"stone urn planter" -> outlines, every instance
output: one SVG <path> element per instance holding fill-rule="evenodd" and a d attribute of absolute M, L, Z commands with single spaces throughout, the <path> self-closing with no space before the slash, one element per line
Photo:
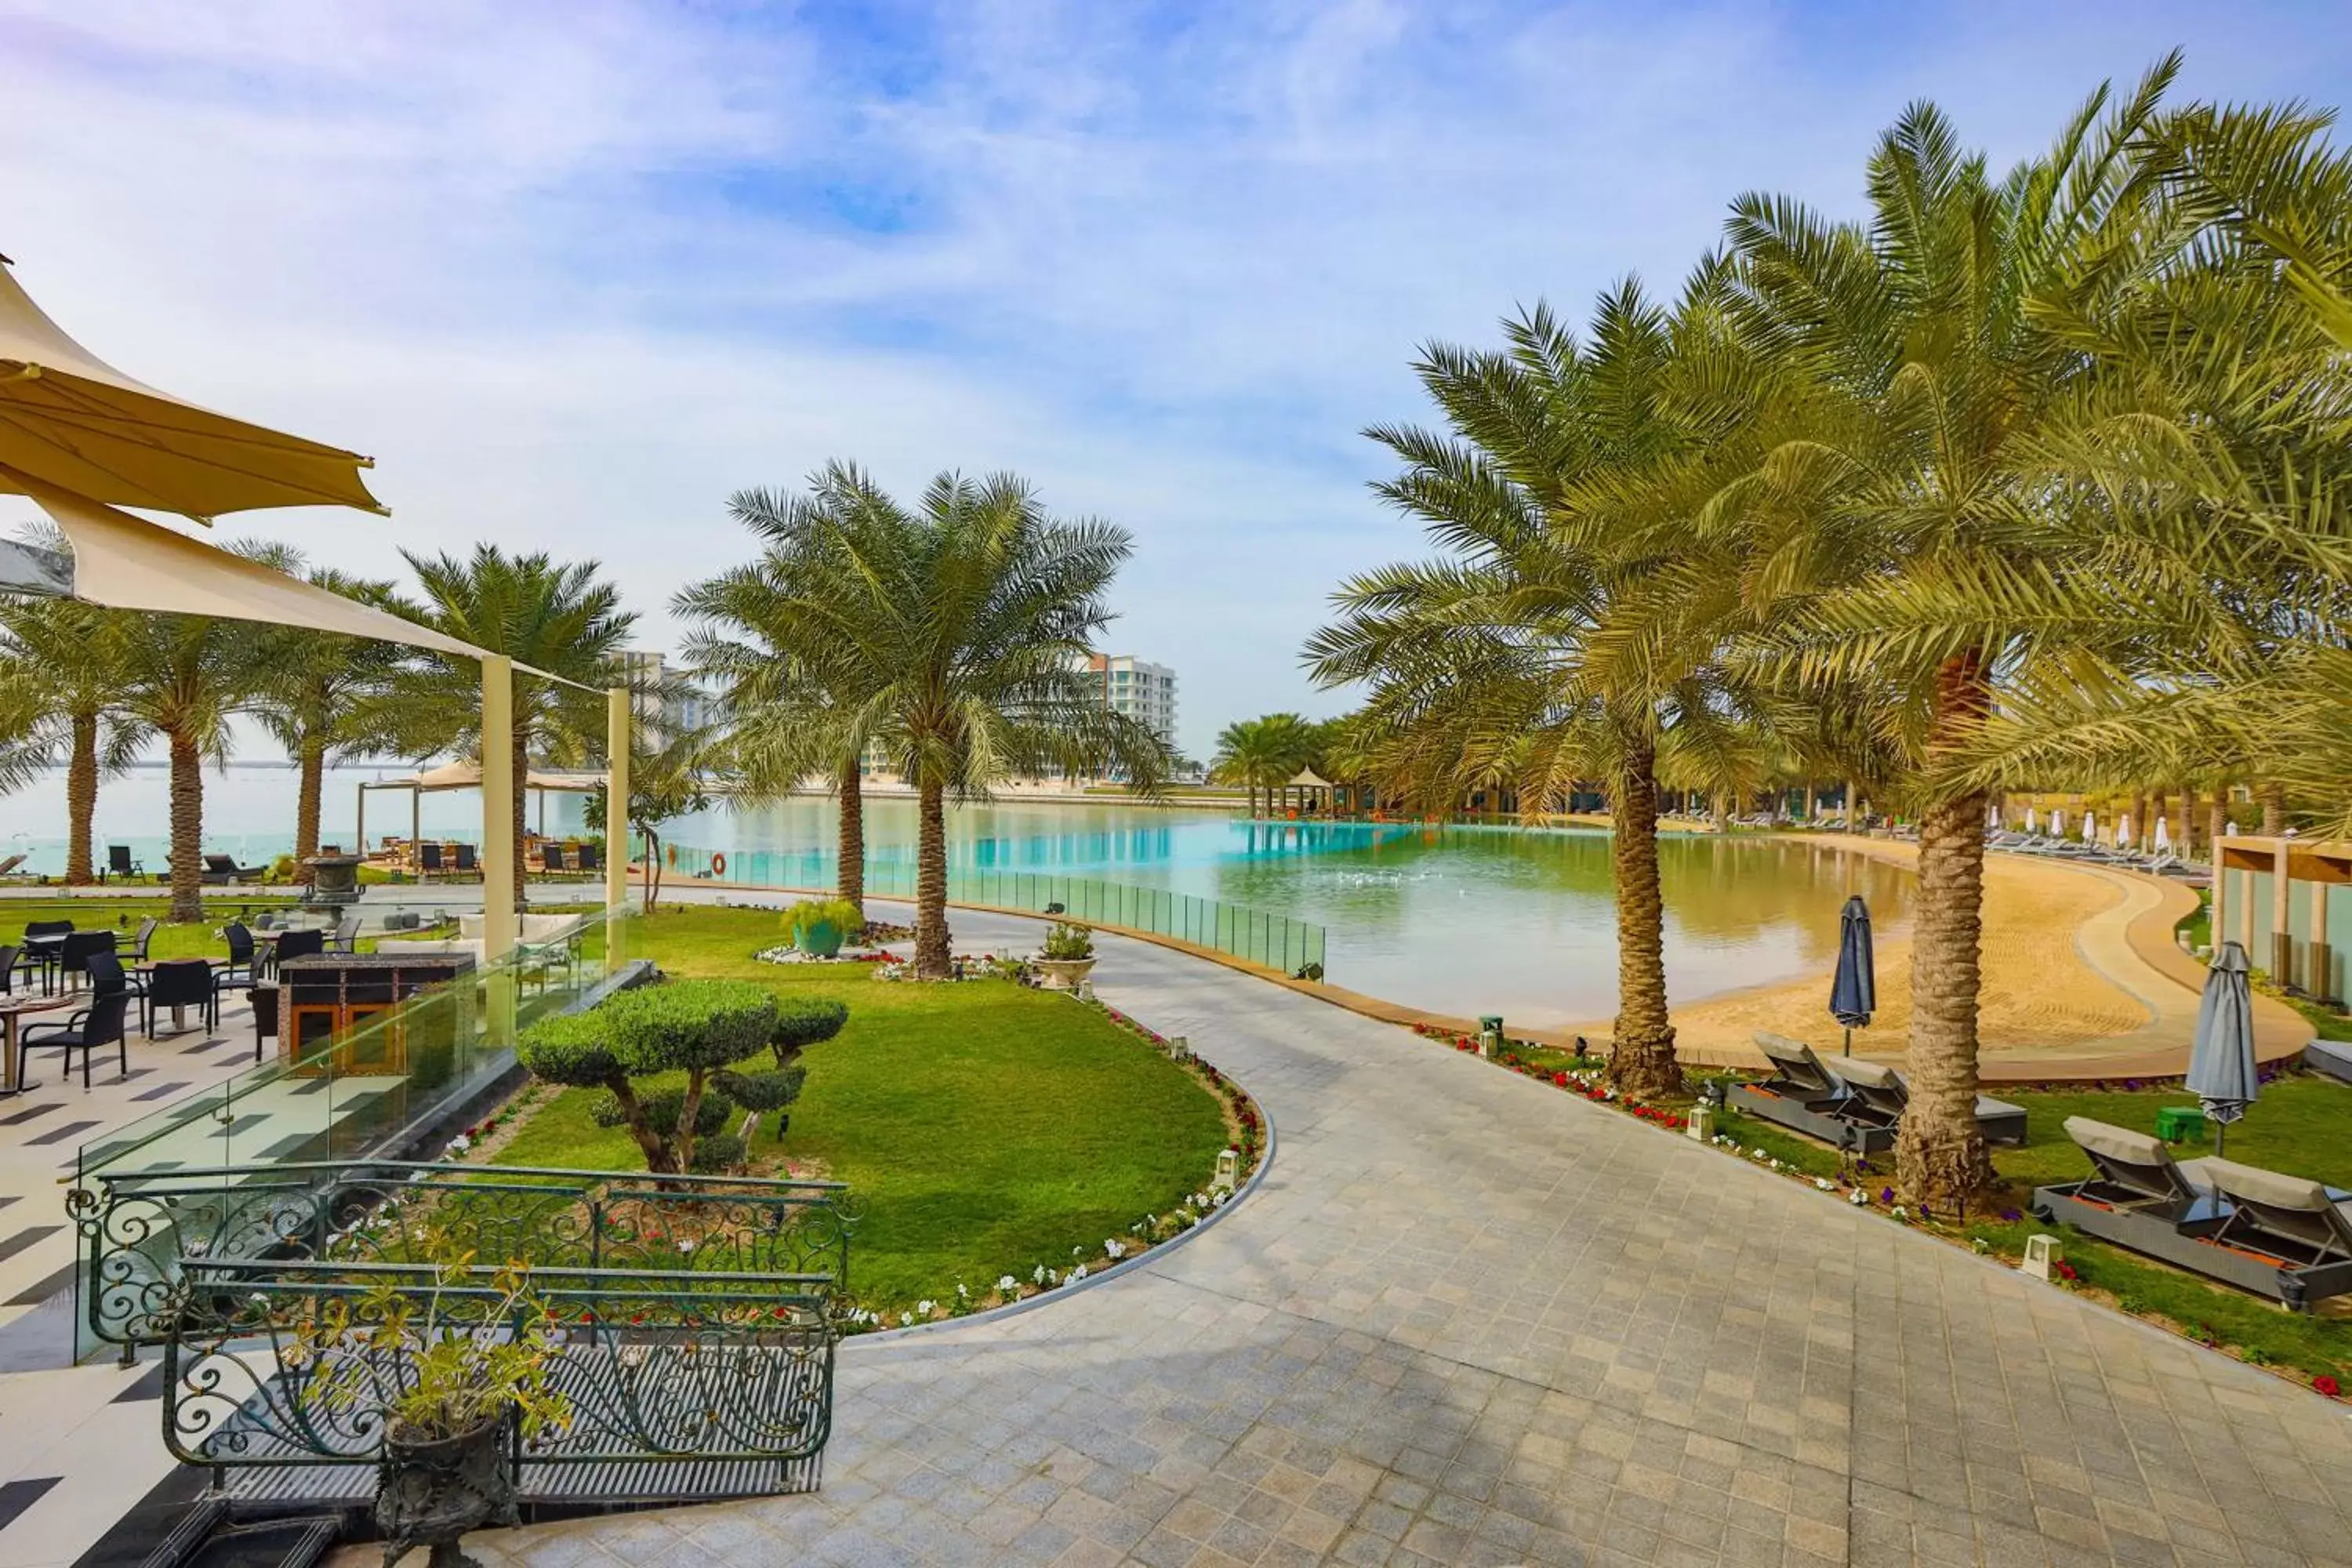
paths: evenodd
<path fill-rule="evenodd" d="M 1059 990 L 1074 990 L 1089 975 L 1097 962 L 1093 956 L 1080 959 L 1058 959 L 1038 958 L 1032 961 L 1032 965 L 1041 974 L 1043 988 Z"/>
<path fill-rule="evenodd" d="M 386 1568 L 415 1545 L 430 1546 L 429 1568 L 479 1568 L 457 1545 L 471 1530 L 517 1524 L 516 1477 L 509 1462 L 515 1413 L 511 1408 L 456 1436 L 410 1441 L 396 1426 L 386 1431 L 373 1512 L 385 1549 Z"/>
<path fill-rule="evenodd" d="M 829 921 L 819 921 L 800 927 L 795 933 L 795 945 L 803 952 L 815 958 L 832 958 L 837 954 L 844 943 L 845 933 Z"/>

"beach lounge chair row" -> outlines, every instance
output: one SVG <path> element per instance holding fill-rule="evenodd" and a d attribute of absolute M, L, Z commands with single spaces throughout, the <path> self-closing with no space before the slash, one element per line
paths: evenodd
<path fill-rule="evenodd" d="M 1727 1096 L 1732 1108 L 1836 1146 L 1869 1156 L 1891 1148 L 1908 1098 L 1908 1085 L 1897 1069 L 1844 1056 L 1818 1057 L 1805 1043 L 1761 1031 L 1753 1039 L 1772 1064 L 1772 1073 L 1761 1082 L 1735 1084 Z M 2021 1145 L 2026 1140 L 2026 1113 L 2021 1107 L 1979 1095 L 1977 1118 L 1988 1142 Z"/>
<path fill-rule="evenodd" d="M 2092 1162 L 2095 1173 L 2085 1181 L 2038 1188 L 2032 1202 L 2035 1215 L 2268 1298 L 2295 1311 L 2352 1290 L 2352 1193 L 2217 1157 L 2177 1163 L 2160 1139 L 2077 1116 L 2063 1123 L 2069 1136 Z"/>

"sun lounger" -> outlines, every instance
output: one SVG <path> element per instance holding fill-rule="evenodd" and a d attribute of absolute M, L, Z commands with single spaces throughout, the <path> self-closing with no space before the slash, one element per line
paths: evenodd
<path fill-rule="evenodd" d="M 2347 1083 L 2352 1083 L 2352 1043 L 2314 1039 L 2305 1047 L 2303 1063 L 2313 1070 Z"/>
<path fill-rule="evenodd" d="M 2084 1118 L 2068 1118 L 2064 1130 L 2092 1162 L 2095 1173 L 2085 1181 L 2036 1189 L 2032 1204 L 2035 1215 L 2198 1274 L 2267 1297 L 2294 1310 L 2352 1289 L 2352 1195 L 2312 1182 L 2217 1158 L 2176 1163 L 2161 1139 Z"/>
<path fill-rule="evenodd" d="M 1760 1083 L 1733 1084 L 1727 1099 L 1731 1108 L 1841 1147 L 1860 1147 L 1865 1129 L 1838 1114 L 1852 1095 L 1846 1085 L 1804 1043 L 1767 1032 L 1758 1032 L 1752 1038 L 1772 1064 L 1772 1074 Z"/>
<path fill-rule="evenodd" d="M 1824 1059 L 1825 1069 L 1845 1085 L 1851 1097 L 1841 1113 L 1873 1129 L 1885 1129 L 1885 1139 L 1869 1138 L 1864 1146 L 1868 1153 L 1892 1145 L 1894 1131 L 1909 1100 L 1908 1085 L 1898 1069 L 1845 1056 L 1832 1056 Z M 1976 1103 L 1976 1116 L 1987 1142 L 2021 1146 L 2027 1141 L 2026 1111 L 2021 1107 L 1979 1094 Z"/>

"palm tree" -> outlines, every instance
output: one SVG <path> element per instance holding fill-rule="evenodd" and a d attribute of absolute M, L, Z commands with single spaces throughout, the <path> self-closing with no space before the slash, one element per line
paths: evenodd
<path fill-rule="evenodd" d="M 391 742 L 383 700 L 412 656 L 402 645 L 290 626 L 266 629 L 258 649 L 256 688 L 247 709 L 284 747 L 299 776 L 294 851 L 298 880 L 308 884 L 312 874 L 303 861 L 319 852 L 324 768 L 337 762 L 383 752 Z M 320 588 L 414 618 L 415 610 L 399 602 L 390 583 L 357 578 L 330 567 L 305 572 L 301 554 L 282 545 L 240 545 L 240 552 Z"/>
<path fill-rule="evenodd" d="M 868 746 L 881 738 L 887 710 L 873 702 L 882 685 L 869 668 L 832 660 L 827 624 L 796 613 L 793 574 L 796 563 L 818 565 L 817 544 L 833 527 L 856 527 L 856 509 L 874 503 L 873 491 L 821 483 L 805 497 L 759 489 L 740 490 L 729 501 L 731 516 L 764 542 L 760 559 L 681 590 L 673 602 L 677 613 L 706 623 L 684 646 L 688 668 L 722 683 L 734 721 L 729 762 L 745 798 L 787 795 L 814 775 L 830 780 L 838 805 L 837 896 L 864 909 L 863 768 Z M 851 509 L 836 518 L 827 509 Z"/>
<path fill-rule="evenodd" d="M 1307 763 L 1315 742 L 1315 728 L 1296 713 L 1282 712 L 1234 722 L 1221 731 L 1211 764 L 1211 777 L 1216 782 L 1229 784 L 1238 783 L 1246 787 L 1248 813 L 1255 817 L 1260 788 L 1267 791 L 1268 811 L 1272 811 L 1273 792 L 1291 780 Z"/>
<path fill-rule="evenodd" d="M 1451 431 L 1382 426 L 1369 433 L 1405 461 L 1403 475 L 1377 488 L 1394 507 L 1423 521 L 1445 554 L 1436 562 L 1398 564 L 1350 580 L 1334 595 L 1341 616 L 1307 646 L 1316 679 L 1326 685 L 1370 680 L 1366 719 L 1390 738 L 1382 750 L 1395 778 L 1426 799 L 1454 800 L 1465 786 L 1513 783 L 1524 815 L 1558 808 L 1583 780 L 1607 780 L 1619 938 L 1619 1005 L 1608 1072 L 1622 1091 L 1647 1099 L 1675 1091 L 1682 1082 L 1666 996 L 1656 837 L 1661 757 L 1711 780 L 1708 760 L 1733 757 L 1739 712 L 1716 656 L 1735 616 L 1740 575 L 1689 528 L 1691 499 L 1706 495 L 1712 467 L 1736 458 L 1752 401 L 1769 378 L 1723 374 L 1729 342 L 1718 313 L 1716 272 L 1704 267 L 1676 312 L 1660 310 L 1631 282 L 1601 299 L 1588 342 L 1579 343 L 1543 306 L 1505 323 L 1507 348 L 1489 353 L 1432 346 L 1415 367 Z"/>
<path fill-rule="evenodd" d="M 204 919 L 201 846 L 205 761 L 226 761 L 229 718 L 251 698 L 257 683 L 266 633 L 253 622 L 181 615 L 127 614 L 120 616 L 120 701 L 130 719 L 164 738 L 169 765 L 170 827 L 170 920 L 191 922 Z"/>
<path fill-rule="evenodd" d="M 801 648 L 818 690 L 863 693 L 856 721 L 891 750 L 919 798 L 916 974 L 944 979 L 950 973 L 944 800 L 982 798 L 1003 778 L 1114 765 L 1145 794 L 1157 794 L 1170 761 L 1167 746 L 1144 724 L 1105 709 L 1085 663 L 1093 638 L 1111 619 L 1105 595 L 1131 546 L 1127 532 L 1101 521 L 1058 521 L 1046 516 L 1028 485 L 1007 474 L 975 482 L 945 473 L 934 479 L 913 510 L 899 506 L 855 467 L 835 463 L 812 479 L 806 539 L 769 557 L 782 615 L 809 630 Z"/>
<path fill-rule="evenodd" d="M 602 751 L 606 713 L 603 691 L 619 681 L 622 647 L 635 616 L 619 608 L 618 589 L 599 580 L 596 562 L 557 563 L 545 552 L 510 556 L 493 545 L 481 543 L 469 557 L 404 555 L 417 577 L 425 600 L 417 619 L 434 629 L 562 679 L 550 681 L 517 670 L 514 679 L 512 764 L 517 785 L 512 811 L 514 899 L 523 901 L 526 778 L 532 757 L 558 766 L 577 765 Z M 480 668 L 468 658 L 426 652 L 404 668 L 393 683 L 382 711 L 403 750 L 421 757 L 453 749 L 480 752 Z"/>
<path fill-rule="evenodd" d="M 0 600 L 0 794 L 26 786 L 64 756 L 69 823 L 65 883 L 82 886 L 97 880 L 93 854 L 94 815 L 100 782 L 125 770 L 135 758 L 141 731 L 120 704 L 121 616 L 79 601 L 56 599 Z"/>
<path fill-rule="evenodd" d="M 2074 680 L 2131 680 L 2170 646 L 2238 661 L 2258 654 L 2249 603 L 2314 561 L 2313 541 L 2241 504 L 2261 484 L 2225 466 L 2242 432 L 2280 419 L 2265 363 L 2288 342 L 2247 361 L 2238 351 L 2261 338 L 2283 288 L 2221 254 L 2210 226 L 2182 209 L 2141 160 L 2178 59 L 2164 61 L 2112 110 L 2104 87 L 2067 123 L 2051 152 L 1996 182 L 1931 104 L 1909 109 L 1870 160 L 1868 221 L 1837 224 L 1781 197 L 1742 197 L 1729 226 L 1743 325 L 1761 352 L 1803 372 L 1816 394 L 1806 426 L 1718 497 L 1712 519 L 1749 531 L 1749 557 L 1771 563 L 1772 635 L 1753 648 L 1759 670 L 1795 695 L 1867 679 L 1887 691 L 1895 713 L 1873 727 L 1906 743 L 1891 788 L 1921 820 L 1912 971 L 1911 1107 L 1897 1140 L 1898 1186 L 1912 1201 L 1948 1210 L 1978 1198 L 1992 1174 L 1974 1114 L 1986 792 L 2005 781 L 1981 766 L 1990 720 Z"/>

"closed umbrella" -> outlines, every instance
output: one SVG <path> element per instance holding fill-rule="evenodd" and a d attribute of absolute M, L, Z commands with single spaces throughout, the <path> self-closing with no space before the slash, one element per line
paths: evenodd
<path fill-rule="evenodd" d="M 2029 835 L 2040 832 L 2037 808 L 2029 806 L 2025 818 L 2025 830 Z"/>
<path fill-rule="evenodd" d="M 2053 808 L 2051 817 L 2051 835 L 2054 837 L 2063 838 L 2065 832 L 2065 816 L 2063 808 Z"/>
<path fill-rule="evenodd" d="M 2212 963 L 2203 990 L 2186 1081 L 2187 1089 L 2200 1098 L 2206 1117 L 2217 1126 L 2215 1153 L 2221 1154 L 2227 1124 L 2240 1119 L 2261 1092 L 2255 1058 L 2248 960 L 2239 942 L 2224 942 Z"/>
<path fill-rule="evenodd" d="M 2153 833 L 2153 847 L 2158 853 L 2164 853 L 2169 849 L 2171 841 L 2167 819 L 2160 816 L 2156 819 Z"/>
<path fill-rule="evenodd" d="M 2133 834 L 2133 819 L 2129 812 L 2120 815 L 2116 837 L 2116 847 L 2128 849 L 2135 841 Z"/>
<path fill-rule="evenodd" d="M 1848 898 L 1842 910 L 1839 952 L 1830 1003 L 1830 1012 L 1845 1028 L 1845 1046 L 1850 1054 L 1852 1029 L 1868 1026 L 1874 1009 L 1874 972 L 1870 914 L 1864 900 L 1856 894 Z"/>
<path fill-rule="evenodd" d="M 2082 841 L 2087 844 L 2097 844 L 2097 829 L 2095 814 L 2086 809 L 2083 818 L 2081 833 Z"/>

